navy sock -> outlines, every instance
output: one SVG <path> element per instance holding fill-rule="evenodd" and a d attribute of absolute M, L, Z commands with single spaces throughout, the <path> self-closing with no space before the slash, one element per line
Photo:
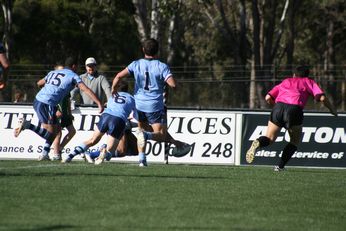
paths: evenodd
<path fill-rule="evenodd" d="M 285 147 L 283 151 L 282 156 L 280 160 L 279 165 L 280 168 L 284 168 L 284 167 L 291 158 L 296 150 L 297 150 L 297 146 L 293 145 L 295 144 L 289 143 L 285 146 Z"/>
<path fill-rule="evenodd" d="M 264 136 L 260 136 L 257 140 L 258 140 L 260 145 L 258 146 L 260 147 L 264 147 L 269 146 L 270 142 L 270 139 L 268 137 Z"/>
<path fill-rule="evenodd" d="M 28 129 L 32 130 L 33 131 L 40 136 L 46 140 L 52 140 L 53 138 L 51 133 L 46 130 L 46 129 L 39 126 L 38 126 L 31 124 L 30 124 Z"/>
<path fill-rule="evenodd" d="M 42 154 L 44 155 L 48 155 L 50 151 L 50 148 L 52 144 L 53 143 L 47 140 L 45 144 L 44 145 Z"/>
<path fill-rule="evenodd" d="M 87 146 L 84 144 L 82 144 L 80 145 L 76 147 L 75 147 L 74 151 L 70 154 L 68 155 L 73 158 L 75 156 L 85 152 L 87 150 Z"/>

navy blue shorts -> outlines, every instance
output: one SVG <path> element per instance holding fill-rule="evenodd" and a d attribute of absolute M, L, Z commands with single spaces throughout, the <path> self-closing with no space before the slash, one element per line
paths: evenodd
<path fill-rule="evenodd" d="M 286 128 L 286 129 L 290 128 L 294 126 L 302 125 L 304 117 L 303 113 L 303 109 L 299 106 L 297 105 L 293 105 L 277 102 L 274 106 L 270 115 L 270 121 L 277 125 L 277 126 Z"/>
<path fill-rule="evenodd" d="M 163 124 L 167 124 L 167 118 L 166 111 L 164 108 L 163 110 L 155 112 L 144 112 L 137 110 L 138 116 L 138 121 L 141 122 L 146 122 L 150 124 L 154 124 L 158 123 Z"/>
<path fill-rule="evenodd" d="M 38 118 L 40 123 L 49 124 L 57 124 L 58 122 L 58 120 L 56 116 L 57 108 L 57 106 L 51 106 L 47 104 L 41 102 L 35 99 L 33 103 L 33 106 Z"/>
<path fill-rule="evenodd" d="M 124 132 L 125 128 L 125 121 L 119 117 L 113 116 L 109 114 L 105 113 L 103 113 L 100 118 L 100 120 L 97 126 L 100 132 L 105 133 L 106 133 L 119 140 L 122 136 Z"/>

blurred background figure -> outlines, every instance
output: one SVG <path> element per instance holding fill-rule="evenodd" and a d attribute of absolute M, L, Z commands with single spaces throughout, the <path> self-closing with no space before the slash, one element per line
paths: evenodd
<path fill-rule="evenodd" d="M 14 99 L 13 103 L 17 103 L 26 102 L 26 96 L 24 92 L 25 91 L 23 91 L 20 89 L 16 89 L 14 95 Z"/>
<path fill-rule="evenodd" d="M 2 90 L 6 87 L 8 74 L 9 69 L 10 65 L 6 55 L 6 51 L 2 43 L 0 43 L 0 65 L 1 63 L 0 69 L 1 67 L 0 74 L 0 90 Z"/>
<path fill-rule="evenodd" d="M 85 85 L 91 89 L 101 101 L 101 102 L 105 103 L 107 99 L 111 97 L 111 94 L 110 85 L 108 81 L 105 76 L 100 74 L 97 69 L 97 64 L 95 58 L 91 57 L 90 57 L 86 59 L 85 63 L 86 73 L 85 73 L 81 75 L 80 76 Z M 94 104 L 93 100 L 86 94 L 82 92 L 79 91 L 79 88 L 76 88 L 71 91 L 71 100 L 78 102 L 76 103 L 85 104 Z M 81 100 L 79 103 L 77 99 L 77 94 L 81 96 Z"/>

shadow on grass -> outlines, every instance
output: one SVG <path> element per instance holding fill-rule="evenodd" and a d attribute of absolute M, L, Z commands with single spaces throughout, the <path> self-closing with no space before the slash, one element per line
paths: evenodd
<path fill-rule="evenodd" d="M 229 230 L 236 231 L 267 231 L 267 229 L 256 228 L 238 227 L 210 227 L 184 226 L 173 226 L 169 227 L 152 227 L 144 229 L 146 230 L 208 230 L 229 231 Z M 281 231 L 278 229 L 271 229 L 269 230 L 276 231 Z M 140 229 L 128 229 L 131 230 L 142 230 Z"/>
<path fill-rule="evenodd" d="M 106 227 L 99 227 L 99 230 L 109 230 L 109 228 L 114 228 L 114 230 L 132 230 L 130 231 L 139 230 L 217 230 L 221 231 L 226 230 L 224 231 L 230 230 L 229 228 L 221 227 L 206 227 L 182 226 L 160 227 L 151 227 L 153 226 L 147 227 L 144 226 L 140 227 L 108 227 L 104 229 Z M 55 225 L 51 226 L 46 226 L 27 228 L 10 228 L 10 230 L 17 231 L 49 231 L 70 230 L 82 230 L 86 227 L 81 227 L 70 225 Z M 232 230 L 237 231 L 265 231 L 266 229 L 253 228 L 239 227 L 241 228 L 232 227 L 231 231 Z M 3 227 L 0 226 L 1 231 Z M 277 230 L 273 229 L 271 230 L 275 231 Z"/>
<path fill-rule="evenodd" d="M 21 228 L 1 227 L 0 225 L 0 230 L 5 230 L 1 228 L 6 228 L 6 230 L 20 231 L 48 231 L 65 230 L 72 230 L 70 229 L 82 230 L 82 227 L 79 227 L 71 225 L 53 225 L 49 226 L 39 226 L 27 228 Z"/>
<path fill-rule="evenodd" d="M 220 177 L 206 176 L 183 176 L 161 175 L 141 175 L 121 174 L 113 173 L 115 174 L 107 173 L 74 173 L 76 172 L 68 173 L 64 173 L 46 172 L 42 173 L 22 172 L 19 173 L 7 172 L 0 171 L 0 177 L 20 177 L 24 176 L 37 177 L 60 177 L 58 176 L 66 177 L 87 176 L 111 177 L 124 177 L 145 178 L 155 178 L 176 179 L 198 179 L 202 180 L 219 179 L 228 179 L 231 177 L 226 177 L 218 176 Z"/>

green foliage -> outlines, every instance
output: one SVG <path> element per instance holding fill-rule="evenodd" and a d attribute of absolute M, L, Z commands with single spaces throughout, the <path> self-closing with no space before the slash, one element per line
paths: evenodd
<path fill-rule="evenodd" d="M 296 4 L 300 6 L 294 9 L 295 16 L 291 18 L 287 15 L 283 27 L 279 27 L 280 18 L 286 1 L 240 1 L 185 1 L 177 0 L 171 1 L 159 0 L 158 18 L 160 19 L 159 31 L 160 43 L 160 60 L 169 62 L 175 76 L 183 85 L 178 95 L 169 95 L 174 106 L 213 107 L 246 107 L 249 103 L 249 82 L 254 54 L 253 11 L 253 4 L 257 2 L 260 13 L 262 29 L 260 37 L 262 48 L 259 52 L 263 60 L 258 64 L 263 72 L 253 72 L 257 74 L 262 73 L 261 78 L 255 78 L 262 87 L 261 94 L 265 94 L 269 88 L 267 81 L 277 77 L 275 68 L 282 69 L 281 74 L 290 72 L 288 65 L 307 62 L 314 66 L 322 66 L 326 63 L 327 45 L 327 30 L 330 25 L 334 24 L 332 39 L 334 52 L 331 58 L 335 66 L 344 65 L 346 58 L 343 48 L 346 34 L 345 8 L 343 0 L 321 1 L 308 0 L 304 1 L 295 0 L 289 1 L 289 8 Z M 14 0 L 11 41 L 10 46 L 12 70 L 15 74 L 15 65 L 28 64 L 42 64 L 49 67 L 69 55 L 77 56 L 81 65 L 87 57 L 94 56 L 100 64 L 102 71 L 107 71 L 106 75 L 110 77 L 133 60 L 142 57 L 138 28 L 135 19 L 136 10 L 133 1 L 115 0 Z M 151 24 L 150 20 L 152 1 L 138 0 L 145 7 L 146 19 L 144 27 L 149 28 Z M 272 54 L 278 32 L 282 29 L 283 33 L 276 53 Z M 332 82 L 340 95 L 346 95 L 340 90 L 345 88 L 337 82 Z M 329 78 L 343 80 L 342 69 L 338 74 Z M 169 29 L 174 15 L 174 28 L 171 37 Z M 289 19 L 294 22 L 295 32 L 291 33 Z M 293 44 L 293 59 L 289 59 L 291 55 L 288 44 Z M 10 76 L 16 80 L 22 77 L 21 75 Z M 0 31 L 4 31 L 4 25 L 0 25 Z M 215 106 L 215 96 L 218 100 Z"/>
<path fill-rule="evenodd" d="M 132 15 L 134 11 L 132 4 L 127 1 L 83 1 L 82 5 L 80 1 L 37 1 L 23 0 L 21 1 L 16 1 L 13 12 L 13 33 L 13 56 L 15 62 L 20 63 L 24 60 L 29 60 L 33 63 L 53 64 L 57 61 L 63 59 L 68 55 L 77 56 L 82 64 L 87 57 L 92 56 L 107 64 L 121 64 L 132 59 L 138 55 L 138 51 L 132 48 L 139 46 L 135 24 Z"/>

